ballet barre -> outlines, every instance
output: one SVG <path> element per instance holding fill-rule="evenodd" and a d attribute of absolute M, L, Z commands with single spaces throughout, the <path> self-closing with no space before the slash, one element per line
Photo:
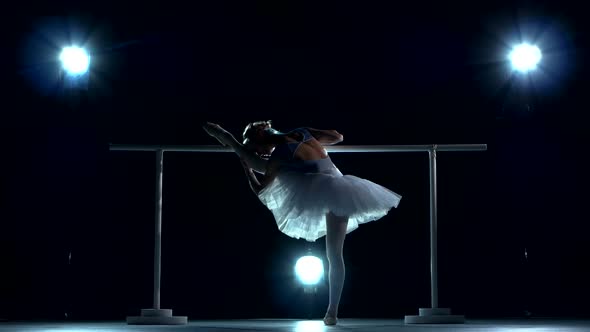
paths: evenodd
<path fill-rule="evenodd" d="M 463 315 L 452 315 L 450 308 L 439 308 L 438 301 L 438 269 L 437 234 L 437 152 L 456 151 L 487 151 L 487 144 L 433 144 L 429 145 L 347 145 L 324 146 L 328 153 L 359 153 L 392 152 L 429 152 L 430 202 L 430 253 L 431 275 L 431 308 L 419 308 L 419 315 L 406 315 L 404 320 L 406 324 L 464 323 L 465 319 Z M 233 152 L 232 148 L 219 145 L 144 145 L 110 144 L 110 151 L 156 151 L 156 192 L 155 221 L 154 279 L 153 300 L 153 309 L 141 309 L 141 316 L 135 316 L 127 317 L 127 324 L 148 324 L 152 325 L 165 324 L 187 324 L 187 316 L 172 316 L 172 309 L 160 309 L 161 262 L 162 199 L 163 193 L 163 152 Z"/>

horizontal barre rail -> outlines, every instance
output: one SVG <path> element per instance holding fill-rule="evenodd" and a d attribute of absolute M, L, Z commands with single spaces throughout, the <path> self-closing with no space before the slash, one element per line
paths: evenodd
<path fill-rule="evenodd" d="M 445 144 L 435 145 L 429 145 L 345 145 L 325 146 L 326 151 L 335 153 L 340 152 L 426 152 L 434 149 L 438 151 L 483 151 L 487 150 L 487 144 Z M 140 145 L 118 144 L 110 144 L 110 151 L 157 151 L 194 152 L 233 152 L 232 148 L 219 145 Z"/>

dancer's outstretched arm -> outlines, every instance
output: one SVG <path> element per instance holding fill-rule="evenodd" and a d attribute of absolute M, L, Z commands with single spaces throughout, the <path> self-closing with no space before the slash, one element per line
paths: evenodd
<path fill-rule="evenodd" d="M 239 142 L 235 139 L 233 135 L 218 125 L 213 123 L 207 122 L 202 128 L 210 135 L 216 138 L 222 145 L 231 147 L 236 154 L 242 159 L 246 161 L 253 169 L 260 173 L 265 173 L 267 168 L 267 160 L 260 157 L 255 153 L 247 149 Z"/>

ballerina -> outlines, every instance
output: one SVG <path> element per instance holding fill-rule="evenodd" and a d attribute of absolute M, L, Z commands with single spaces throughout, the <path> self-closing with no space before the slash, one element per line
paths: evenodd
<path fill-rule="evenodd" d="M 273 129 L 270 121 L 259 121 L 248 124 L 243 133 L 243 143 L 238 142 L 233 135 L 214 123 L 208 123 L 203 126 L 204 130 L 225 146 L 229 146 L 239 156 L 251 188 L 261 201 L 273 214 L 279 230 L 288 236 L 313 242 L 326 235 L 326 252 L 328 261 L 329 303 L 324 320 L 325 325 L 337 325 L 338 308 L 345 279 L 345 267 L 343 257 L 343 247 L 346 234 L 356 229 L 360 224 L 379 219 L 387 214 L 391 208 L 398 206 L 401 196 L 382 186 L 365 179 L 350 175 L 343 175 L 334 164 L 323 146 L 336 144 L 343 141 L 343 136 L 335 130 L 323 130 L 306 127 L 298 128 L 285 133 Z M 255 172 L 260 174 L 260 181 Z"/>

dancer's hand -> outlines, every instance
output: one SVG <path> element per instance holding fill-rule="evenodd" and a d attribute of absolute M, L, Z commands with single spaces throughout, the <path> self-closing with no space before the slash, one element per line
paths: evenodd
<path fill-rule="evenodd" d="M 207 122 L 203 127 L 204 130 L 211 136 L 217 139 L 222 145 L 226 146 L 228 145 L 226 136 L 229 134 L 230 135 L 227 131 L 217 124 L 211 123 L 212 122 Z"/>
<path fill-rule="evenodd" d="M 205 122 L 207 123 L 204 126 L 203 124 L 203 129 L 210 135 L 214 137 L 216 137 L 220 135 L 223 131 L 226 131 L 217 124 L 209 122 Z"/>

